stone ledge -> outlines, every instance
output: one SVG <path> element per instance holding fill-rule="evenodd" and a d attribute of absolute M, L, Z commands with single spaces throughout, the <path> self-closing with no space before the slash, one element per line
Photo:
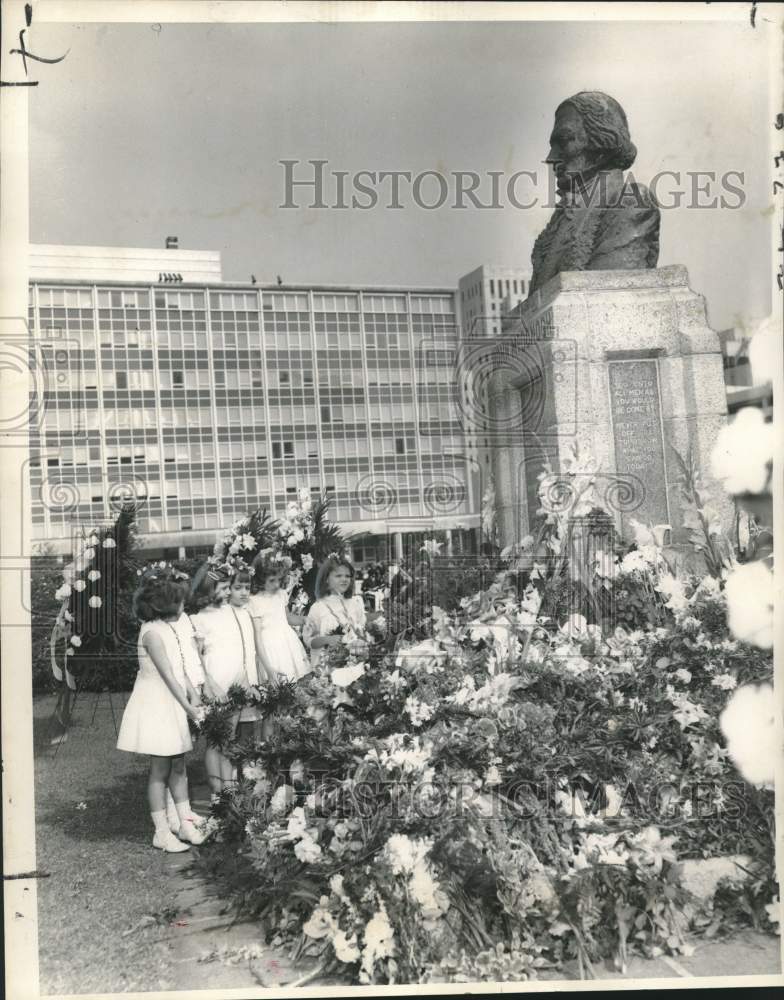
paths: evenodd
<path fill-rule="evenodd" d="M 688 288 L 689 282 L 688 271 L 684 265 L 669 265 L 659 268 L 628 270 L 603 270 L 563 271 L 556 275 L 539 289 L 530 295 L 523 305 L 522 312 L 541 309 L 560 293 L 569 291 L 592 292 L 596 291 L 684 287 Z"/>

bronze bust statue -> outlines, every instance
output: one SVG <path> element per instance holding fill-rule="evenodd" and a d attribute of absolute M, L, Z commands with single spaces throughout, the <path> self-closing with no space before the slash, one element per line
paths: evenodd
<path fill-rule="evenodd" d="M 623 171 L 629 168 L 636 158 L 636 148 L 631 141 L 626 115 L 616 100 L 600 92 L 581 92 L 561 103 L 557 109 L 546 162 L 553 166 L 560 201 L 546 226 L 535 242 L 532 254 L 533 273 L 529 293 L 534 291 L 561 271 L 654 268 L 658 260 L 660 213 L 654 197 L 645 186 L 624 178 Z"/>

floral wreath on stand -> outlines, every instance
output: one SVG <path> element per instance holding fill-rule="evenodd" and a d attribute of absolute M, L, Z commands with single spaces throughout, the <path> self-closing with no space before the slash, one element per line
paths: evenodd
<path fill-rule="evenodd" d="M 63 569 L 63 582 L 54 594 L 60 605 L 49 640 L 51 669 L 59 691 L 54 717 L 65 733 L 70 723 L 73 697 L 77 689 L 77 679 L 97 653 L 115 650 L 117 645 L 119 591 L 133 541 L 134 510 L 126 506 L 112 526 L 95 526 L 83 536 L 81 547 L 73 561 Z"/>

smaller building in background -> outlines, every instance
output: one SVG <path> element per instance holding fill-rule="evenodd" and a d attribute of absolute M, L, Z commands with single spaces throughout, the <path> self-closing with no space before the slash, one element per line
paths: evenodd
<path fill-rule="evenodd" d="M 724 362 L 724 372 L 725 382 L 728 387 L 751 387 L 753 382 L 748 353 L 750 338 L 735 328 L 718 331 Z"/>
<path fill-rule="evenodd" d="M 460 278 L 458 288 L 461 316 L 462 338 L 491 338 L 502 333 L 501 316 L 510 311 L 527 296 L 531 273 L 529 268 L 524 268 L 484 264 Z"/>

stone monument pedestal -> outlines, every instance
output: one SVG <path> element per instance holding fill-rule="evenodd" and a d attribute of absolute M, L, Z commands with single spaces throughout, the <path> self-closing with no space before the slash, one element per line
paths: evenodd
<path fill-rule="evenodd" d="M 537 477 L 547 456 L 556 474 L 575 444 L 593 457 L 597 491 L 625 539 L 631 539 L 630 518 L 651 526 L 670 525 L 673 543 L 685 542 L 684 515 L 686 508 L 679 486 L 681 472 L 676 452 L 686 459 L 690 451 L 725 529 L 731 524 L 732 505 L 709 475 L 710 453 L 728 412 L 719 337 L 707 325 L 704 299 L 689 288 L 687 270 L 681 266 L 642 270 L 561 272 L 530 296 L 505 323 L 501 349 L 504 359 L 489 381 L 487 402 L 491 426 L 499 534 L 505 546 L 532 532 L 539 501 Z"/>

